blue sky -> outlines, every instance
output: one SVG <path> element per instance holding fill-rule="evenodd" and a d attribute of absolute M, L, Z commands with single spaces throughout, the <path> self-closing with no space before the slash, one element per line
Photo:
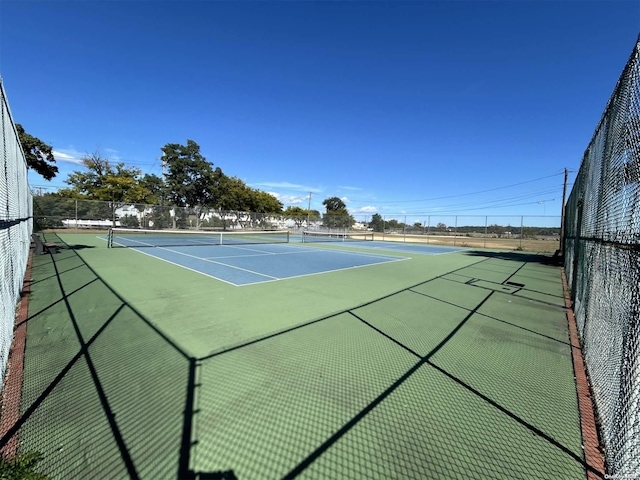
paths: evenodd
<path fill-rule="evenodd" d="M 374 213 L 422 218 L 445 214 L 476 215 L 560 215 L 564 167 L 570 168 L 572 178 L 640 31 L 640 1 L 446 1 L 405 2 L 327 1 L 321 2 L 97 1 L 73 2 L 1 0 L 0 5 L 0 71 L 14 117 L 28 132 L 53 145 L 61 174 L 50 183 L 33 174 L 30 185 L 48 191 L 60 187 L 83 155 L 99 150 L 103 156 L 161 175 L 160 148 L 167 143 L 197 142 L 206 158 L 228 175 L 239 177 L 252 187 L 276 194 L 284 205 L 307 207 L 311 191 L 311 207 L 323 211 L 322 200 L 334 196 L 342 198 L 356 218 Z"/>

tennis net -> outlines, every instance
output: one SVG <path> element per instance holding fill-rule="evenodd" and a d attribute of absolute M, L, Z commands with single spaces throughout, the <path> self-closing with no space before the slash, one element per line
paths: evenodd
<path fill-rule="evenodd" d="M 289 243 L 289 231 L 225 231 L 221 232 L 185 230 L 153 230 L 118 228 L 111 228 L 108 235 L 108 247 L 113 248 L 121 247 L 128 248 L 152 247 L 193 246 L 261 244 Z"/>
<path fill-rule="evenodd" d="M 303 243 L 320 242 L 337 242 L 360 241 L 374 241 L 374 236 L 373 232 L 347 232 L 337 233 L 325 232 L 303 231 L 302 240 Z"/>

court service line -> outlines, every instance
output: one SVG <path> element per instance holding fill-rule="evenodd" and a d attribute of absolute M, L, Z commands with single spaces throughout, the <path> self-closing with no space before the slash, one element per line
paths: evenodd
<path fill-rule="evenodd" d="M 133 250 L 139 253 L 149 256 L 154 259 L 163 261 L 165 262 L 191 271 L 220 281 L 236 287 L 241 285 L 234 283 L 212 275 L 195 269 L 176 262 L 171 261 L 158 256 L 153 255 L 137 249 L 133 248 Z"/>
<path fill-rule="evenodd" d="M 405 259 L 412 258 L 410 257 L 402 257 L 394 255 L 377 254 L 373 253 L 368 253 L 353 251 L 346 251 L 338 249 L 328 249 L 316 248 L 318 249 L 308 250 L 314 253 L 328 253 L 326 252 L 333 253 L 355 255 L 377 258 L 392 259 L 399 259 L 397 258 Z"/>
<path fill-rule="evenodd" d="M 214 259 L 219 258 L 217 259 L 238 258 L 250 258 L 268 256 L 278 256 L 293 255 L 305 253 L 311 253 L 309 252 L 299 252 L 292 252 L 272 253 L 254 254 L 234 255 L 222 256 L 200 257 L 197 258 L 210 259 Z"/>
<path fill-rule="evenodd" d="M 254 254 L 234 255 L 222 256 L 220 257 L 216 256 L 198 257 L 201 258 L 209 258 L 213 259 L 218 258 L 247 258 L 265 256 L 269 256 L 276 255 L 274 256 L 287 255 L 301 254 L 308 253 L 313 253 L 317 250 L 306 249 L 308 250 L 291 251 L 277 252 L 262 252 L 258 250 L 253 250 L 260 253 Z"/>
<path fill-rule="evenodd" d="M 292 279 L 296 279 L 311 276 L 348 270 L 369 267 L 387 263 L 409 260 L 411 258 L 405 257 L 389 257 L 390 259 L 383 262 L 378 263 L 374 263 L 363 265 L 352 266 L 318 272 L 303 274 L 281 278 L 275 278 L 272 280 L 254 282 L 238 285 L 237 286 L 241 287 L 263 283 L 267 283 L 275 281 L 282 281 Z"/>
<path fill-rule="evenodd" d="M 219 246 L 231 248 L 239 250 L 245 250 L 249 251 L 256 252 L 266 255 L 277 255 L 277 253 L 264 251 L 265 250 L 260 250 L 255 248 L 251 248 L 243 246 L 231 244 L 221 244 L 223 245 L 219 245 Z"/>
<path fill-rule="evenodd" d="M 269 275 L 257 272 L 247 269 L 231 265 L 225 263 L 207 259 L 205 258 L 181 252 L 164 247 L 156 247 L 162 250 L 167 250 L 167 251 L 193 258 L 203 261 L 220 265 L 249 273 L 277 280 L 280 278 Z"/>
<path fill-rule="evenodd" d="M 370 257 L 387 260 L 388 259 L 409 258 L 411 257 L 403 257 L 388 255 L 383 255 L 367 254 L 356 252 L 346 252 L 334 250 L 308 249 L 303 250 L 280 252 L 266 252 L 262 254 L 255 254 L 251 255 L 247 254 L 243 255 L 231 255 L 219 257 L 215 256 L 205 257 L 198 257 L 196 258 L 213 259 L 220 258 L 218 259 L 237 258 L 248 258 L 264 256 L 278 256 L 319 253 L 337 253 Z"/>

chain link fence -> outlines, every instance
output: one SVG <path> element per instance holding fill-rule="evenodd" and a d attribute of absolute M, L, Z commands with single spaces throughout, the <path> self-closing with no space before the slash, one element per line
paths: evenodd
<path fill-rule="evenodd" d="M 76 232 L 107 229 L 113 226 L 129 228 L 154 229 L 181 229 L 222 231 L 245 230 L 288 230 L 295 236 L 305 230 L 332 233 L 359 232 L 374 232 L 375 240 L 429 243 L 466 247 L 501 248 L 552 253 L 559 249 L 561 216 L 544 215 L 538 216 L 494 216 L 428 215 L 422 216 L 399 214 L 350 215 L 321 213 L 293 215 L 218 210 L 201 207 L 187 208 L 157 205 L 125 204 L 61 197 L 55 194 L 34 195 L 34 213 L 37 227 L 44 230 L 70 230 Z"/>
<path fill-rule="evenodd" d="M 28 257 L 32 227 L 31 202 L 31 194 L 28 186 L 26 161 L 20 143 L 17 131 L 11 116 L 5 92 L 0 79 L 0 120 L 2 129 L 0 139 L 0 153 L 2 165 L 0 169 L 0 273 L 2 277 L 0 284 L 0 380 L 0 391 L 2 387 L 12 338 L 15 319 L 15 309 L 22 288 Z"/>
<path fill-rule="evenodd" d="M 619 80 L 584 156 L 566 207 L 565 232 L 565 266 L 586 364 L 600 421 L 601 440 L 605 449 L 608 473 L 617 478 L 636 478 L 640 471 L 640 252 L 640 38 Z"/>

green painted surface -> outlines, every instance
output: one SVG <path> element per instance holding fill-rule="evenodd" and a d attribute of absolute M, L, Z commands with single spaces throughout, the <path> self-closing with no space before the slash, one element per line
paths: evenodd
<path fill-rule="evenodd" d="M 396 295 L 358 309 L 352 310 L 356 315 L 419 355 L 425 356 L 448 336 L 453 329 L 469 314 L 468 310 L 412 292 L 403 292 Z"/>
<path fill-rule="evenodd" d="M 489 292 L 483 290 L 474 286 L 466 284 L 462 281 L 451 280 L 456 277 L 449 275 L 445 278 L 439 278 L 424 283 L 412 289 L 412 291 L 418 292 L 441 301 L 470 310 L 476 308 L 487 296 Z M 462 280 L 462 277 L 457 277 L 458 280 Z"/>
<path fill-rule="evenodd" d="M 202 363 L 199 381 L 202 386 L 199 390 L 195 458 L 196 470 L 207 472 L 233 470 L 238 478 L 279 478 L 314 451 L 320 444 L 370 403 L 417 361 L 414 357 L 348 314 L 342 314 L 302 329 L 209 359 Z"/>
<path fill-rule="evenodd" d="M 584 470 L 578 462 L 568 460 L 566 455 L 539 436 L 532 435 L 530 431 L 428 365 L 423 365 L 345 435 L 329 447 L 326 452 L 303 473 L 303 478 L 379 478 L 452 479 L 584 479 Z"/>
<path fill-rule="evenodd" d="M 555 296 L 559 281 L 556 269 L 511 253 L 497 259 L 495 252 L 436 256 L 417 255 L 406 261 L 242 287 L 236 287 L 127 249 L 106 249 L 104 241 L 90 234 L 69 234 L 53 239 L 64 244 L 59 254 L 35 257 L 26 354 L 22 412 L 34 410 L 23 426 L 24 448 L 36 448 L 45 454 L 44 468 L 52 478 L 126 478 L 131 468 L 142 478 L 178 478 L 178 472 L 234 472 L 238 478 L 279 478 L 302 464 L 309 478 L 583 478 L 579 430 L 571 361 L 562 309 L 540 301 L 465 284 L 470 278 L 493 282 L 526 277 L 535 288 L 530 294 Z M 412 371 L 423 355 L 432 360 Z M 459 380 L 458 384 L 436 367 Z M 542 437 L 526 426 L 541 430 Z"/>
<path fill-rule="evenodd" d="M 577 403 L 570 348 L 567 344 L 476 314 L 469 320 L 442 349 L 433 356 L 433 363 L 535 427 L 541 430 L 577 455 L 581 455 L 581 444 L 578 418 L 573 414 L 577 409 Z"/>

